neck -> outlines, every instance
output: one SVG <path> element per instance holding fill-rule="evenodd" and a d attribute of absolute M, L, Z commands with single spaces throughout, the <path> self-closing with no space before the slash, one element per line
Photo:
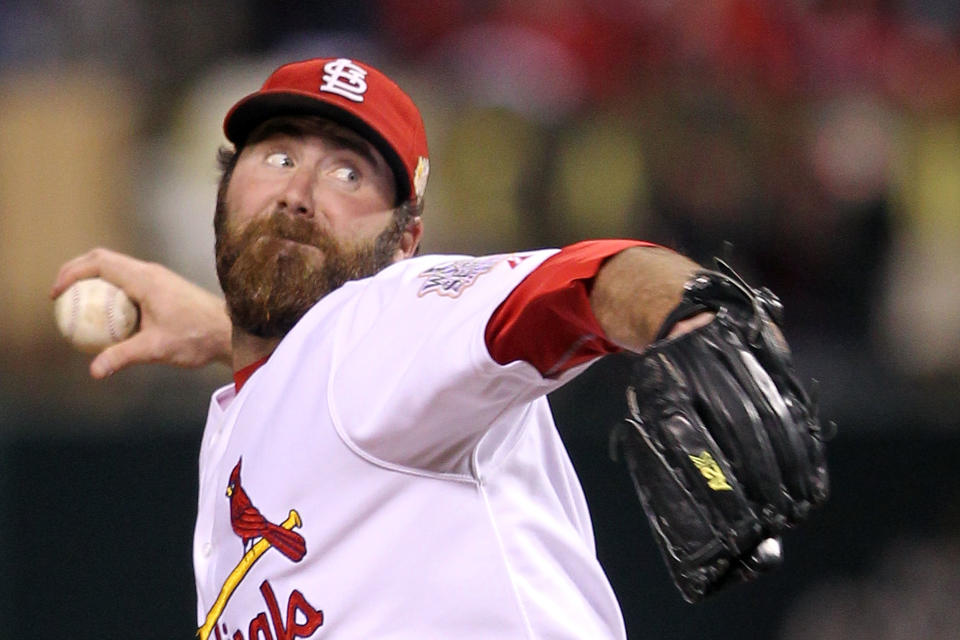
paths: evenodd
<path fill-rule="evenodd" d="M 253 363 L 269 356 L 282 338 L 261 338 L 248 333 L 234 326 L 232 332 L 232 361 L 233 371 L 236 372 Z"/>

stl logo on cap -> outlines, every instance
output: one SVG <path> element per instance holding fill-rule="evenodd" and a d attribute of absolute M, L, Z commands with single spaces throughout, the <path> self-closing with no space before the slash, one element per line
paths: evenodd
<path fill-rule="evenodd" d="M 322 77 L 323 83 L 320 87 L 320 91 L 334 93 L 356 102 L 363 102 L 363 95 L 368 89 L 365 78 L 368 72 L 348 58 L 341 58 L 326 63 L 323 68 L 325 73 Z"/>

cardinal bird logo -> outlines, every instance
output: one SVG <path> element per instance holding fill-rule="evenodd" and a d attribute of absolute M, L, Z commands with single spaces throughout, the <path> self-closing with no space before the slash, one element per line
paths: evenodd
<path fill-rule="evenodd" d="M 241 538 L 244 552 L 253 545 L 256 538 L 262 538 L 292 561 L 299 562 L 307 552 L 304 538 L 299 534 L 291 530 L 269 522 L 254 505 L 241 484 L 242 456 L 231 472 L 226 492 L 230 502 L 230 518 L 233 531 Z"/>
<path fill-rule="evenodd" d="M 199 640 L 208 640 L 212 633 L 218 640 L 222 637 L 217 623 L 233 593 L 259 558 L 272 547 L 294 562 L 299 562 L 306 554 L 305 538 L 292 530 L 303 525 L 300 516 L 296 509 L 290 509 L 288 516 L 279 526 L 269 522 L 253 504 L 241 483 L 242 456 L 231 472 L 226 491 L 230 506 L 230 518 L 233 531 L 241 538 L 244 554 L 238 563 L 226 578 L 217 598 L 207 614 L 204 623 L 197 631 Z M 279 612 L 273 612 L 278 607 L 268 580 L 264 580 L 260 591 L 270 598 L 268 602 L 276 633 L 273 637 L 267 631 L 267 637 L 287 638 L 307 636 L 298 635 L 298 630 L 307 630 L 311 633 L 323 623 L 323 612 L 310 606 L 299 591 L 292 591 L 288 605 L 288 622 L 292 635 L 284 628 L 282 633 L 277 631 L 276 624 L 283 625 Z M 226 637 L 243 637 L 239 631 L 230 636 L 225 622 L 223 626 Z M 300 619 L 306 619 L 308 623 L 300 624 Z"/>

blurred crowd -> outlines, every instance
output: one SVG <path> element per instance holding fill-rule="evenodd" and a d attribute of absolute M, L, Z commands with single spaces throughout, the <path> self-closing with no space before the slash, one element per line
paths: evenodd
<path fill-rule="evenodd" d="M 0 398 L 42 388 L 10 373 L 26 367 L 65 370 L 58 364 L 75 357 L 56 339 L 46 292 L 60 262 L 99 244 L 166 264 L 215 290 L 211 225 L 221 118 L 230 104 L 253 89 L 280 62 L 319 55 L 344 55 L 368 61 L 394 75 L 422 107 L 431 145 L 431 181 L 426 204 L 426 251 L 482 253 L 564 244 L 588 237 L 629 236 L 659 241 L 704 262 L 724 256 L 751 281 L 768 286 L 785 299 L 789 335 L 804 366 L 821 373 L 828 402 L 858 401 L 849 388 L 860 383 L 861 404 L 870 406 L 894 378 L 943 398 L 960 380 L 960 289 L 952 281 L 960 256 L 960 5 L 949 0 L 528 0 L 355 0 L 299 1 L 6 0 L 0 7 L 0 267 L 4 317 L 0 329 Z"/>
<path fill-rule="evenodd" d="M 956 606 L 955 594 L 960 586 L 960 545 L 956 538 L 935 537 L 930 539 L 899 539 L 889 543 L 876 563 L 861 577 L 825 581 L 799 598 L 788 610 L 782 630 L 782 640 L 909 640 L 915 638 L 942 640 L 955 639 L 960 623 L 960 611 Z"/>

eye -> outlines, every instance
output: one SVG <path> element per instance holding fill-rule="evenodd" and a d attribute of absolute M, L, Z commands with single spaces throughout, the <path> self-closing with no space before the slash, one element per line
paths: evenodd
<path fill-rule="evenodd" d="M 276 167 L 293 167 L 293 160 L 286 152 L 272 152 L 265 158 L 265 162 L 270 165 Z"/>
<path fill-rule="evenodd" d="M 361 177 L 359 172 L 355 169 L 351 167 L 341 167 L 334 169 L 330 174 L 335 178 L 351 185 L 359 183 Z"/>

